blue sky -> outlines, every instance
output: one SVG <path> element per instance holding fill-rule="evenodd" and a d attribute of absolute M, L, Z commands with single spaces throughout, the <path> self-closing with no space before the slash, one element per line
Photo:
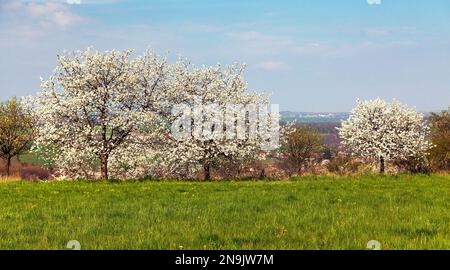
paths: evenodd
<path fill-rule="evenodd" d="M 138 54 L 147 48 L 153 49 L 162 54 L 168 53 L 173 60 L 180 54 L 191 59 L 197 65 L 211 65 L 219 62 L 223 64 L 242 62 L 247 64 L 246 76 L 250 90 L 272 93 L 272 103 L 279 103 L 281 110 L 310 111 L 350 111 L 357 98 L 363 99 L 379 97 L 387 99 L 395 98 L 422 111 L 446 109 L 450 104 L 450 0 L 298 0 L 294 1 L 232 0 L 137 0 L 133 1 L 107 0 L 74 0 L 36 1 L 0 0 L 0 98 L 5 99 L 11 96 L 32 95 L 39 91 L 39 76 L 48 77 L 55 66 L 56 54 L 65 50 L 84 49 L 90 45 L 99 50 L 134 48 Z"/>

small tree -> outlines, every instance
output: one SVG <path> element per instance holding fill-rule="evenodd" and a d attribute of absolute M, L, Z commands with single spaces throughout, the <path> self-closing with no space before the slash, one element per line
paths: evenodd
<path fill-rule="evenodd" d="M 396 101 L 389 103 L 377 98 L 376 100 L 361 101 L 357 104 L 348 120 L 343 121 L 339 132 L 343 144 L 348 147 L 353 154 L 365 157 L 374 158 L 378 159 L 380 173 L 384 173 L 385 169 L 385 161 L 401 159 L 405 160 L 409 158 L 423 158 L 432 145 L 426 139 L 429 129 L 423 121 L 423 116 L 419 114 L 414 110 Z"/>
<path fill-rule="evenodd" d="M 22 103 L 15 98 L 13 98 L 5 102 L 0 102 L 0 157 L 6 162 L 6 174 L 10 177 L 10 168 L 12 159 L 28 150 L 33 139 L 35 122 L 32 116 Z"/>
<path fill-rule="evenodd" d="M 315 131 L 309 128 L 305 127 L 291 127 L 287 128 L 283 135 L 283 147 L 286 152 L 288 160 L 296 166 L 299 174 L 303 173 L 302 172 L 302 167 L 307 165 L 308 160 L 316 155 L 320 152 L 324 145 L 323 139 L 322 135 Z"/>
<path fill-rule="evenodd" d="M 439 170 L 450 170 L 450 110 L 448 111 L 444 111 L 440 113 L 432 113 L 429 119 L 430 124 L 431 128 L 430 135 L 430 139 L 434 146 L 430 151 L 430 159 L 433 167 Z"/>

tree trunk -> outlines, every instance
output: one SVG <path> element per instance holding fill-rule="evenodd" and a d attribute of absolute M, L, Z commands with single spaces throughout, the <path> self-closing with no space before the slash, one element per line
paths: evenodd
<path fill-rule="evenodd" d="M 10 175 L 11 159 L 11 158 L 12 157 L 8 157 L 6 160 L 6 173 L 9 178 Z"/>
<path fill-rule="evenodd" d="M 380 174 L 384 174 L 385 170 L 385 161 L 383 157 L 380 157 Z"/>
<path fill-rule="evenodd" d="M 204 179 L 205 181 L 209 181 L 211 179 L 210 168 L 210 164 L 209 159 L 206 158 L 203 165 L 204 173 Z"/>
<path fill-rule="evenodd" d="M 304 163 L 304 167 L 303 165 L 304 169 L 304 172 L 307 173 L 309 169 L 308 162 L 308 160 L 305 160 Z"/>
<path fill-rule="evenodd" d="M 266 177 L 266 174 L 265 169 L 264 167 L 261 171 L 260 178 L 262 179 Z"/>
<path fill-rule="evenodd" d="M 104 180 L 108 180 L 108 155 L 106 154 L 104 155 L 102 155 L 100 159 L 101 159 L 101 179 Z"/>
<path fill-rule="evenodd" d="M 237 176 L 235 177 L 240 177 L 241 173 L 241 165 L 239 164 L 236 166 L 237 170 Z"/>

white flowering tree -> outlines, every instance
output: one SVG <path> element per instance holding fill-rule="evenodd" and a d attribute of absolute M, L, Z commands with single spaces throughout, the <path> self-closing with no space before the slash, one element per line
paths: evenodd
<path fill-rule="evenodd" d="M 255 93 L 248 93 L 242 74 L 243 68 L 235 65 L 225 68 L 219 66 L 196 68 L 183 59 L 172 65 L 148 51 L 144 56 L 131 59 L 131 51 L 94 52 L 89 50 L 58 55 L 58 64 L 52 76 L 42 83 L 42 92 L 29 103 L 38 117 L 38 133 L 34 148 L 44 156 L 60 175 L 72 178 L 132 178 L 150 175 L 152 169 L 165 170 L 174 174 L 182 170 L 195 170 L 199 164 L 204 168 L 206 180 L 211 177 L 210 170 L 211 162 L 223 157 L 235 160 L 253 159 L 265 145 L 275 142 L 277 138 L 267 136 L 268 132 L 259 132 L 265 129 L 277 131 L 276 117 L 268 114 L 258 118 L 257 111 L 267 105 L 267 98 Z M 180 138 L 178 130 L 186 129 Z M 237 105 L 230 111 L 230 105 Z"/>
<path fill-rule="evenodd" d="M 379 163 L 380 173 L 384 173 L 385 169 L 385 161 L 396 159 L 420 158 L 424 156 L 430 148 L 431 144 L 426 139 L 429 130 L 423 119 L 423 116 L 412 109 L 396 101 L 388 103 L 378 98 L 374 100 L 364 101 L 358 101 L 357 105 L 352 111 L 350 118 L 342 122 L 342 126 L 339 130 L 339 134 L 342 139 L 342 143 L 350 149 L 352 153 L 359 156 L 378 159 Z"/>
<path fill-rule="evenodd" d="M 188 168 L 195 170 L 199 165 L 203 170 L 205 180 L 209 180 L 211 176 L 211 168 L 212 164 L 222 158 L 235 161 L 251 160 L 259 157 L 265 144 L 273 142 L 277 139 L 269 136 L 278 133 L 277 114 L 263 114 L 261 108 L 267 108 L 268 100 L 265 96 L 255 93 L 247 92 L 247 85 L 243 77 L 243 67 L 238 65 L 231 65 L 224 68 L 219 65 L 211 67 L 204 67 L 198 68 L 191 65 L 186 60 L 180 60 L 173 66 L 175 77 L 172 87 L 177 94 L 174 103 L 178 105 L 172 108 L 174 118 L 171 123 L 172 132 L 167 141 L 169 151 L 166 160 L 172 167 L 172 171 Z"/>
<path fill-rule="evenodd" d="M 38 133 L 34 149 L 43 153 L 53 165 L 60 175 L 73 178 L 96 178 L 107 179 L 111 177 L 133 177 L 145 162 L 153 158 L 153 148 L 146 145 L 160 128 L 160 113 L 165 105 L 164 97 L 170 94 L 166 82 L 168 73 L 166 61 L 149 52 L 143 56 L 131 59 L 132 50 L 118 51 L 96 52 L 89 50 L 68 53 L 58 56 L 57 66 L 52 76 L 47 80 L 42 82 L 42 92 L 31 102 L 38 119 Z"/>

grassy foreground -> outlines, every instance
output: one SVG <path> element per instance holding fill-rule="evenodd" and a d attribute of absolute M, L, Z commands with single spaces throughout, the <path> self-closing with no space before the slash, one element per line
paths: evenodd
<path fill-rule="evenodd" d="M 26 182 L 0 183 L 0 249 L 65 249 L 69 240 L 79 240 L 82 249 L 365 249 L 369 240 L 378 240 L 384 249 L 450 249 L 450 175 L 434 175 L 430 176 L 362 176 L 354 178 L 336 177 L 304 178 L 275 182 L 256 181 L 195 182 L 67 182 L 33 183 Z"/>

